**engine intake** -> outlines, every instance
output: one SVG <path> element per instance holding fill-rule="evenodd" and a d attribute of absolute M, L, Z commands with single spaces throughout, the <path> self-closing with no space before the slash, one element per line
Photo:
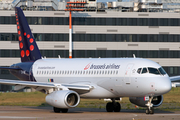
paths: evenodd
<path fill-rule="evenodd" d="M 145 105 L 149 102 L 147 101 L 146 100 L 145 102 L 144 97 L 130 97 L 129 99 L 131 103 L 132 103 L 141 107 L 148 107 Z M 162 95 L 160 96 L 154 96 L 152 101 L 153 107 L 157 107 L 161 105 L 163 101 L 163 96 Z"/>
<path fill-rule="evenodd" d="M 75 107 L 79 104 L 80 100 L 79 94 L 74 91 L 68 90 L 62 90 L 60 91 L 55 91 L 46 96 L 46 102 L 51 105 L 58 108 L 71 108 Z"/>

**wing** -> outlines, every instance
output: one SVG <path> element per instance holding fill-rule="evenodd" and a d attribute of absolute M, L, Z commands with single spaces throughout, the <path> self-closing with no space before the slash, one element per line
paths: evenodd
<path fill-rule="evenodd" d="M 173 76 L 171 77 L 170 78 L 171 82 L 180 82 L 180 76 Z"/>
<path fill-rule="evenodd" d="M 0 84 L 11 85 L 15 85 L 15 89 L 14 87 L 15 90 L 19 90 L 26 87 L 31 87 L 36 89 L 37 90 L 44 90 L 48 93 L 50 93 L 56 90 L 67 90 L 67 89 L 76 91 L 77 93 L 81 94 L 89 92 L 90 90 L 94 88 L 94 87 L 89 85 L 73 84 L 57 84 L 52 82 L 52 83 L 35 82 L 23 81 L 15 80 L 1 79 L 0 80 Z"/>
<path fill-rule="evenodd" d="M 171 84 L 172 82 L 172 87 L 180 87 L 180 76 L 172 76 L 171 78 L 170 76 Z"/>
<path fill-rule="evenodd" d="M 21 68 L 17 68 L 9 67 L 0 67 L 0 69 L 11 70 L 23 70 Z"/>

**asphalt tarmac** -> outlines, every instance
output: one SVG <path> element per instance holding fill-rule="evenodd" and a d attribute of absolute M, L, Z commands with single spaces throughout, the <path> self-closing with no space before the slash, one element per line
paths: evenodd
<path fill-rule="evenodd" d="M 87 108 L 77 108 L 69 109 L 69 112 L 67 113 L 54 113 L 52 109 L 52 107 L 30 107 L 10 106 L 0 106 L 0 120 L 179 120 L 180 118 L 180 110 L 178 111 L 159 111 L 155 110 L 155 114 L 151 115 L 146 115 L 144 110 L 123 110 L 123 108 L 121 112 L 114 113 L 116 112 L 108 113 L 105 109 Z"/>

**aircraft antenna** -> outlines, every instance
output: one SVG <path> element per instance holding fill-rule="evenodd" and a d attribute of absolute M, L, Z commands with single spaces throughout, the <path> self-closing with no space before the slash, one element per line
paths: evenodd
<path fill-rule="evenodd" d="M 135 54 L 133 54 L 133 58 L 136 58 Z"/>
<path fill-rule="evenodd" d="M 58 58 L 61 59 L 60 55 L 58 55 Z"/>

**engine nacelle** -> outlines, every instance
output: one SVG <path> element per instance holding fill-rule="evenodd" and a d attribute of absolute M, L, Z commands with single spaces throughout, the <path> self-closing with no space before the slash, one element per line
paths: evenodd
<path fill-rule="evenodd" d="M 80 100 L 79 94 L 74 91 L 68 90 L 62 90 L 60 91 L 55 91 L 46 96 L 46 102 L 54 107 L 61 108 L 71 108 L 75 107 L 79 104 Z"/>
<path fill-rule="evenodd" d="M 144 101 L 144 97 L 130 97 L 129 99 L 131 103 L 132 103 L 141 107 L 148 107 L 145 105 L 149 102 L 145 100 Z M 161 95 L 162 96 L 157 96 L 153 97 L 152 103 L 153 105 L 153 107 L 157 107 L 161 105 L 163 101 L 163 96 Z"/>

